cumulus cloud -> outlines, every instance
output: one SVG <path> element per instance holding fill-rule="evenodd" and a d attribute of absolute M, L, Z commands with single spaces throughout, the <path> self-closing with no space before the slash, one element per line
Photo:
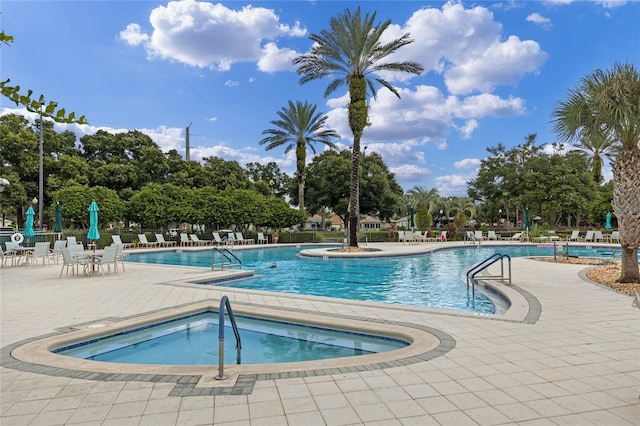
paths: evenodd
<path fill-rule="evenodd" d="M 306 30 L 297 22 L 292 26 L 280 22 L 273 10 L 249 5 L 238 10 L 230 9 L 223 5 L 191 0 L 171 1 L 165 6 L 158 6 L 150 13 L 151 35 L 144 33 L 140 25 L 136 23 L 129 24 L 120 34 L 120 38 L 130 45 L 144 45 L 149 57 L 178 61 L 196 67 L 217 69 L 223 71 L 229 70 L 232 64 L 240 62 L 259 62 L 266 55 L 264 67 L 275 67 L 274 58 L 285 57 L 291 53 L 286 50 L 281 55 L 275 43 L 266 49 L 264 42 L 282 37 L 300 37 L 306 35 Z"/>
<path fill-rule="evenodd" d="M 462 197 L 467 196 L 467 182 L 475 177 L 475 173 L 472 175 L 455 174 L 439 176 L 434 178 L 436 188 L 441 196 L 460 196 Z"/>
<path fill-rule="evenodd" d="M 464 159 L 454 163 L 454 167 L 458 169 L 474 169 L 480 166 L 482 160 L 478 159 Z"/>
<path fill-rule="evenodd" d="M 533 13 L 528 16 L 527 15 L 526 21 L 539 25 L 543 28 L 547 29 L 551 28 L 552 24 L 550 19 L 546 18 L 541 15 L 537 13 Z"/>

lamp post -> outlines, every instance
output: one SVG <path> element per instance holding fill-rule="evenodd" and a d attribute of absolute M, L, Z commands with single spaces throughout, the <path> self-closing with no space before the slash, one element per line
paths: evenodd
<path fill-rule="evenodd" d="M 10 185 L 10 183 L 7 179 L 0 177 L 0 192 L 3 192 L 6 187 Z M 3 208 L 2 210 L 2 225 L 4 228 L 5 224 L 5 213 Z"/>
<path fill-rule="evenodd" d="M 440 223 L 440 227 L 444 226 L 443 225 L 443 211 L 444 210 L 440 209 L 439 214 L 440 214 L 439 219 Z"/>
<path fill-rule="evenodd" d="M 42 110 L 44 106 L 44 102 L 41 102 L 39 111 L 40 121 L 39 150 L 39 189 L 38 196 L 39 200 L 38 211 L 38 223 L 40 228 L 42 229 L 43 217 L 43 188 L 44 184 L 43 165 L 43 123 Z"/>
<path fill-rule="evenodd" d="M 502 226 L 501 225 L 501 219 L 502 209 L 499 209 L 499 214 L 498 227 Z"/>

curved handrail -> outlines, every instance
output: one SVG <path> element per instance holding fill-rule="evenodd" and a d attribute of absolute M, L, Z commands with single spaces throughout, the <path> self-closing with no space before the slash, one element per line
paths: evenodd
<path fill-rule="evenodd" d="M 482 271 L 486 269 L 498 261 L 502 261 L 507 257 L 509 264 L 509 283 L 511 283 L 511 258 L 509 255 L 498 253 L 494 253 L 494 254 L 477 264 L 468 271 L 466 275 L 467 285 L 467 292 L 469 289 L 469 280 L 475 280 L 475 276 Z M 504 267 L 502 262 L 501 264 L 501 275 L 491 278 L 499 278 L 504 281 Z M 475 299 L 475 286 L 471 283 L 472 294 Z"/>
<path fill-rule="evenodd" d="M 219 374 L 214 378 L 217 380 L 223 380 L 227 378 L 224 374 L 224 327 L 225 323 L 224 319 L 225 307 L 229 316 L 236 340 L 237 360 L 237 364 L 241 364 L 241 339 L 233 313 L 230 302 L 226 295 L 220 299 L 219 316 L 219 370 Z"/>
<path fill-rule="evenodd" d="M 212 247 L 212 269 L 214 269 L 215 265 L 215 260 L 214 256 L 215 252 L 216 252 L 220 253 L 222 257 L 226 258 L 233 267 L 233 260 L 234 258 L 237 262 L 241 269 L 242 265 L 242 260 L 241 260 L 234 254 L 229 250 L 225 248 Z M 224 259 L 222 262 L 221 269 L 224 269 Z M 230 255 L 233 259 L 229 258 Z"/>

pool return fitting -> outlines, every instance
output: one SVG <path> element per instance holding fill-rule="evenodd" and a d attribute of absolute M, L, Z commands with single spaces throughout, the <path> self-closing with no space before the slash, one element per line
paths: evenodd
<path fill-rule="evenodd" d="M 237 364 L 241 364 L 241 340 L 237 325 L 233 313 L 230 302 L 226 295 L 220 299 L 219 314 L 219 369 L 219 374 L 215 376 L 215 380 L 224 380 L 228 378 L 224 373 L 224 342 L 225 308 L 228 313 L 235 336 L 236 340 L 237 360 Z"/>

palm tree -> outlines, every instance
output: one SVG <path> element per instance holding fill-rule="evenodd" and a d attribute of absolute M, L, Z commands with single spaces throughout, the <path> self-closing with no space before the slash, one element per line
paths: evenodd
<path fill-rule="evenodd" d="M 591 157 L 591 166 L 595 182 L 599 184 L 603 181 L 602 169 L 603 163 L 603 157 L 611 158 L 615 156 L 616 150 L 616 146 L 613 140 L 609 136 L 604 134 L 601 131 L 594 134 L 584 135 L 584 138 L 574 146 L 574 151 L 581 151 L 589 157 Z"/>
<path fill-rule="evenodd" d="M 640 271 L 637 259 L 638 248 L 640 247 L 640 75 L 634 65 L 616 63 L 612 70 L 597 70 L 583 79 L 577 89 L 570 91 L 568 99 L 557 106 L 553 112 L 555 131 L 566 140 L 584 139 L 592 136 L 596 138 L 609 137 L 620 146 L 613 165 L 613 208 L 618 221 L 622 251 L 621 277 L 617 280 L 624 283 L 640 282 Z"/>
<path fill-rule="evenodd" d="M 374 25 L 376 13 L 362 17 L 359 6 L 353 14 L 347 7 L 344 13 L 330 20 L 330 30 L 323 30 L 318 34 L 309 35 L 313 45 L 309 54 L 301 55 L 293 60 L 294 65 L 299 65 L 297 72 L 301 76 L 300 85 L 326 77 L 334 78 L 324 92 L 325 98 L 340 87 L 348 86 L 350 98 L 348 106 L 348 121 L 353 137 L 349 209 L 349 245 L 357 248 L 357 214 L 359 177 L 360 141 L 365 127 L 368 123 L 367 87 L 375 100 L 376 96 L 375 86 L 380 84 L 390 90 L 400 99 L 398 91 L 386 80 L 372 75 L 381 71 L 404 72 L 420 74 L 424 68 L 416 62 L 380 62 L 385 58 L 394 53 L 400 48 L 413 42 L 408 33 L 397 39 L 383 44 L 380 39 L 385 30 L 390 26 L 391 20 Z"/>
<path fill-rule="evenodd" d="M 270 121 L 276 128 L 264 130 L 261 134 L 269 135 L 260 141 L 260 145 L 267 144 L 266 148 L 267 151 L 286 144 L 285 155 L 295 148 L 296 152 L 296 176 L 298 183 L 299 210 L 304 211 L 304 189 L 306 177 L 306 153 L 307 146 L 316 154 L 314 143 L 321 143 L 333 149 L 338 148 L 330 139 L 340 137 L 335 131 L 324 127 L 328 116 L 316 112 L 317 105 L 311 105 L 307 102 L 296 101 L 295 105 L 290 100 L 288 107 L 284 107 L 277 113 L 281 119 Z"/>

